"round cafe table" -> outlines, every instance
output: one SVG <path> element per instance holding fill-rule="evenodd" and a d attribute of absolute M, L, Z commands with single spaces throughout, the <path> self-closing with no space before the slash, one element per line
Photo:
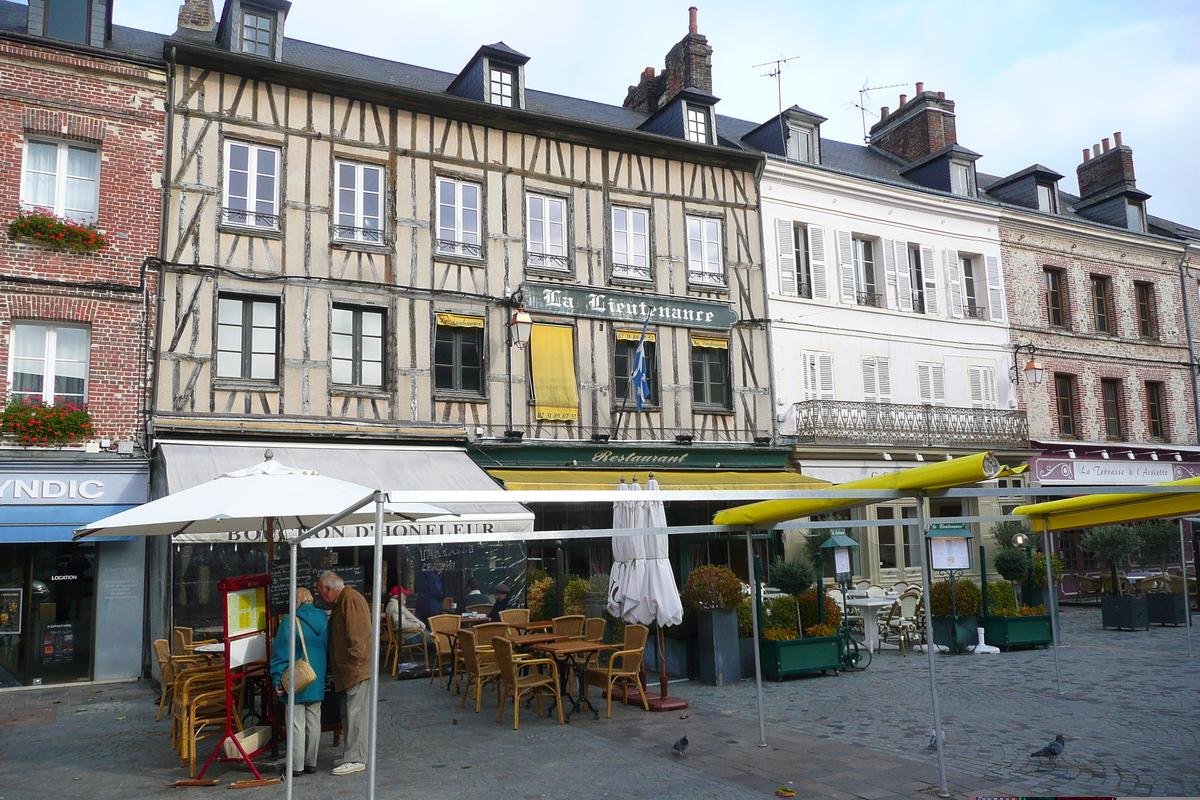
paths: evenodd
<path fill-rule="evenodd" d="M 847 597 L 846 605 L 862 608 L 864 629 L 864 642 L 869 651 L 874 652 L 879 651 L 878 626 L 878 613 L 881 608 L 889 608 L 896 602 L 896 598 L 890 597 L 861 597 L 853 598 Z"/>

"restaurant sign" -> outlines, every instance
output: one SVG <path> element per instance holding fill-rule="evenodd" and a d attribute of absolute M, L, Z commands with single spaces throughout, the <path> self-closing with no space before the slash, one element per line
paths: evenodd
<path fill-rule="evenodd" d="M 491 444 L 475 444 L 470 453 L 486 469 L 511 468 L 559 468 L 568 467 L 586 469 L 646 469 L 669 468 L 680 470 L 781 470 L 786 468 L 791 452 L 790 448 L 766 447 L 722 447 L 669 445 L 665 446 L 635 447 L 616 445 Z"/>
<path fill-rule="evenodd" d="M 739 318 L 729 304 L 655 295 L 597 290 L 593 287 L 578 288 L 555 284 L 525 283 L 522 290 L 522 304 L 526 311 L 607 320 L 641 325 L 649 317 L 651 324 L 728 331 Z"/>

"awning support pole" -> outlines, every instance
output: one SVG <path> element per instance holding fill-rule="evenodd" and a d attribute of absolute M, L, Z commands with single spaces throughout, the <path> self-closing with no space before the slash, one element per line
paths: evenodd
<path fill-rule="evenodd" d="M 297 588 L 297 553 L 299 545 L 298 539 L 293 539 L 290 545 L 289 604 L 292 634 L 289 638 L 288 649 L 289 669 L 288 674 L 294 682 L 296 655 L 296 627 L 298 623 L 296 594 Z M 286 800 L 292 800 L 293 795 L 294 771 L 292 739 L 294 735 L 295 705 L 295 691 L 290 691 L 291 687 L 285 686 L 288 698 L 286 719 L 287 731 L 287 748 L 285 764 Z"/>
<path fill-rule="evenodd" d="M 1059 632 L 1057 622 L 1057 589 L 1052 580 L 1051 561 L 1052 557 L 1051 542 L 1051 535 L 1048 522 L 1048 516 L 1043 515 L 1042 519 L 1043 529 L 1047 595 L 1046 602 L 1050 620 L 1052 637 L 1051 645 L 1054 653 L 1055 671 L 1057 690 L 1059 694 L 1063 694 L 1058 647 Z M 1051 609 L 1051 603 L 1055 605 Z"/>
<path fill-rule="evenodd" d="M 758 616 L 759 577 L 755 568 L 755 560 L 752 541 L 753 529 L 748 527 L 746 531 L 747 558 L 753 590 L 751 606 L 752 627 L 754 647 L 755 670 L 758 716 L 760 737 L 758 747 L 766 747 L 764 707 L 761 662 L 761 657 L 759 645 L 760 623 Z"/>
<path fill-rule="evenodd" d="M 931 691 L 933 718 L 933 737 L 936 747 L 939 776 L 939 786 L 937 794 L 940 797 L 950 797 L 947 785 L 942 727 L 937 689 L 935 669 L 935 657 L 936 649 L 933 638 L 933 629 L 930 599 L 932 578 L 927 551 L 928 545 L 925 539 L 925 494 L 920 491 L 917 495 L 917 516 L 918 536 L 922 539 L 921 554 L 921 569 L 923 585 L 923 602 L 925 619 L 926 637 L 925 647 L 928 663 Z"/>
<path fill-rule="evenodd" d="M 368 763 L 367 800 L 374 800 L 376 784 L 376 763 L 379 685 L 380 634 L 382 611 L 383 537 L 384 533 L 383 512 L 386 493 L 377 490 L 374 495 L 375 505 L 375 531 L 372 590 L 373 594 L 372 599 L 371 682 L 369 696 Z"/>
<path fill-rule="evenodd" d="M 1192 658 L 1192 652 L 1190 598 L 1188 594 L 1188 574 L 1186 556 L 1186 550 L 1184 530 L 1184 520 L 1180 518 L 1179 524 L 1181 566 L 1185 615 L 1185 627 L 1187 642 L 1188 656 Z"/>

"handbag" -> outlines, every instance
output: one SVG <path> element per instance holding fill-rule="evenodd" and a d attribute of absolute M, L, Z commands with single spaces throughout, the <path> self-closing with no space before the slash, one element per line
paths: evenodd
<path fill-rule="evenodd" d="M 316 674 L 308 659 L 308 655 L 302 626 L 297 619 L 297 627 L 303 652 L 303 657 L 297 659 L 294 666 L 294 672 L 290 668 L 283 673 L 281 683 L 285 690 L 292 694 L 301 691 L 316 680 Z"/>

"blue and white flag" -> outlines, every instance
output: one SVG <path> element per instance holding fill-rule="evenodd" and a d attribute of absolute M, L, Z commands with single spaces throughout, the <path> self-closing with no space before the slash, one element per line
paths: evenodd
<path fill-rule="evenodd" d="M 648 366 L 644 347 L 649 320 L 649 315 L 647 317 L 637 346 L 630 378 L 635 396 L 638 413 L 642 412 L 645 404 L 649 401 L 651 389 L 648 377 Z"/>

